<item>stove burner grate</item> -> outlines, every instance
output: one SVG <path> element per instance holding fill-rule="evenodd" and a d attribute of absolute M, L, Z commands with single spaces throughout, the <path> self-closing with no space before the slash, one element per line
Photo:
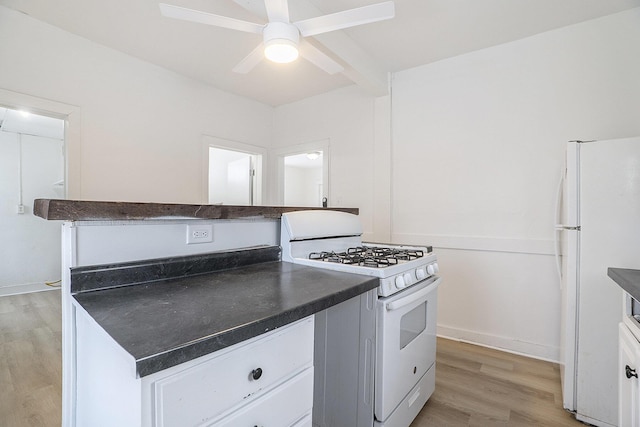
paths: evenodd
<path fill-rule="evenodd" d="M 349 248 L 344 252 L 325 251 L 319 252 L 313 252 L 309 254 L 308 259 L 315 260 L 375 268 L 382 268 L 397 264 L 401 261 L 408 261 L 423 257 L 424 251 L 417 249 L 391 248 L 387 247 L 361 246 L 359 247 Z"/>

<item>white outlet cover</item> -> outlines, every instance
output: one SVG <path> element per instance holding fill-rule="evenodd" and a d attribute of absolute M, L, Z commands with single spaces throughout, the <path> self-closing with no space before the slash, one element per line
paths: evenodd
<path fill-rule="evenodd" d="M 187 235 L 186 244 L 193 244 L 213 242 L 213 226 L 210 224 L 201 224 L 199 225 L 187 225 Z"/>

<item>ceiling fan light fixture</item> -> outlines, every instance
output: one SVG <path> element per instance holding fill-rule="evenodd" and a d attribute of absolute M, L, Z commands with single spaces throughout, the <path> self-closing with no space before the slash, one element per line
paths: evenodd
<path fill-rule="evenodd" d="M 389 0 L 379 3 L 297 21 L 291 23 L 289 13 L 288 0 L 263 0 L 268 19 L 265 25 L 215 14 L 162 3 L 159 4 L 161 14 L 167 17 L 256 34 L 262 34 L 263 42 L 255 48 L 232 69 L 235 73 L 248 74 L 263 58 L 279 63 L 287 63 L 296 60 L 299 54 L 298 48 L 302 47 L 301 55 L 312 64 L 332 75 L 344 71 L 344 67 L 329 56 L 301 37 L 312 36 L 393 18 L 395 11 L 393 0 Z M 260 0 L 234 0 L 246 9 L 253 10 L 253 4 Z"/>
<path fill-rule="evenodd" d="M 265 26 L 263 31 L 264 51 L 265 58 L 277 63 L 288 63 L 296 60 L 298 57 L 299 30 L 295 26 L 289 23 L 281 22 L 270 22 Z"/>
<path fill-rule="evenodd" d="M 264 53 L 266 58 L 277 63 L 289 63 L 294 61 L 298 58 L 299 54 L 296 43 L 286 39 L 272 39 L 265 43 Z"/>

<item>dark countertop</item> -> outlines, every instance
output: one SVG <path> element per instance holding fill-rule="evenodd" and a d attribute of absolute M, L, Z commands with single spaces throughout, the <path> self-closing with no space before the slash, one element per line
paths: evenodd
<path fill-rule="evenodd" d="M 640 301 L 640 270 L 631 269 L 615 268 L 610 267 L 608 270 L 608 276 L 615 281 L 618 285 L 635 299 Z"/>
<path fill-rule="evenodd" d="M 343 273 L 277 261 L 269 261 L 233 269 L 185 277 L 181 277 L 128 286 L 81 292 L 72 296 L 105 331 L 134 358 L 139 377 L 145 376 L 224 348 L 301 319 L 377 287 L 378 279 L 362 275 Z"/>
<path fill-rule="evenodd" d="M 48 220 L 83 221 L 108 220 L 140 220 L 173 218 L 178 219 L 184 218 L 191 219 L 232 219 L 252 217 L 279 218 L 286 212 L 305 210 L 336 210 L 356 214 L 360 213 L 358 208 L 287 207 L 281 206 L 243 206 L 221 205 L 146 203 L 106 201 L 93 201 L 46 199 L 35 199 L 33 211 L 35 216 Z"/>

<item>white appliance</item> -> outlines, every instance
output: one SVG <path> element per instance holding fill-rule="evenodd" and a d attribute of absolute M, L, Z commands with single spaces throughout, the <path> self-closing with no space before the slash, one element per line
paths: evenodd
<path fill-rule="evenodd" d="M 377 427 L 408 427 L 434 391 L 435 379 L 437 292 L 441 279 L 437 276 L 438 266 L 436 257 L 428 247 L 363 243 L 361 239 L 362 226 L 358 216 L 336 211 L 309 210 L 283 214 L 281 228 L 282 260 L 320 268 L 372 276 L 379 279 L 378 296 L 375 302 L 376 312 L 374 395 L 374 410 L 373 425 Z"/>
<path fill-rule="evenodd" d="M 575 413 L 576 419 L 598 426 L 617 426 L 617 368 L 618 324 L 622 318 L 622 291 L 607 276 L 607 267 L 637 268 L 640 260 L 640 138 L 595 141 L 574 141 L 567 143 L 566 162 L 558 192 L 556 227 L 556 243 L 558 270 L 561 276 L 561 325 L 560 362 L 564 408 Z"/>

